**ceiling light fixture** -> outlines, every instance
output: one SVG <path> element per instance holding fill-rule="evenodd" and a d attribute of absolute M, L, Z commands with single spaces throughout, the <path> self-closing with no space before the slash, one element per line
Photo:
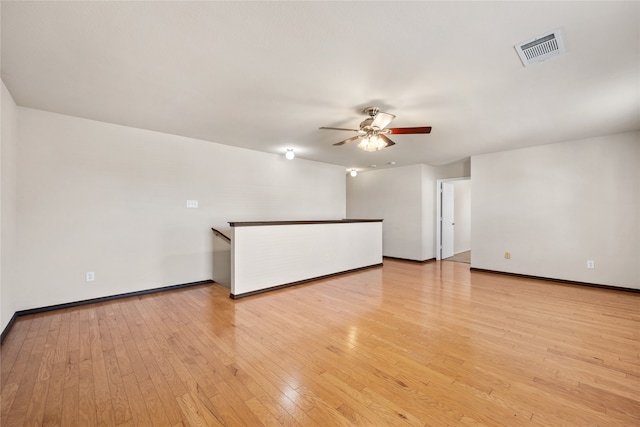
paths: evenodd
<path fill-rule="evenodd" d="M 286 151 L 285 157 L 289 160 L 290 160 L 294 159 L 295 155 L 294 150 L 291 148 L 287 148 Z"/>
<path fill-rule="evenodd" d="M 357 171 L 355 169 L 351 169 L 350 174 L 351 177 L 356 177 L 357 175 Z"/>
<path fill-rule="evenodd" d="M 367 134 L 357 146 L 360 149 L 369 152 L 377 151 L 386 147 L 388 143 L 381 138 L 381 137 L 374 133 L 375 134 Z"/>

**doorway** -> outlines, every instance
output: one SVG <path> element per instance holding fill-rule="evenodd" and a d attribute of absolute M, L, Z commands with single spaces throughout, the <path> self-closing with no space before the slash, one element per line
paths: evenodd
<path fill-rule="evenodd" d="M 437 198 L 436 245 L 436 260 L 444 259 L 452 261 L 470 263 L 471 255 L 470 226 L 470 214 L 471 182 L 470 177 L 457 178 L 437 180 Z"/>

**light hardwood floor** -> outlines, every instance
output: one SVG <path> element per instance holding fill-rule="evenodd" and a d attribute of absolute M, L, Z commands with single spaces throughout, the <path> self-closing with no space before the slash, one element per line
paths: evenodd
<path fill-rule="evenodd" d="M 324 426 L 357 425 L 373 426 L 518 425 L 555 426 L 563 425 L 640 426 L 640 294 L 576 286 L 469 271 L 469 265 L 444 261 L 421 264 L 385 259 L 384 266 L 235 301 L 228 298 L 228 290 L 216 283 L 18 318 L 1 349 L 1 426 L 27 425 L 246 426 Z"/>

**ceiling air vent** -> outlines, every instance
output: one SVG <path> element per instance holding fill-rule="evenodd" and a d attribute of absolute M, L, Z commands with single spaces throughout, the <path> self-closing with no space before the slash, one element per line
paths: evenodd
<path fill-rule="evenodd" d="M 515 46 L 515 48 L 522 61 L 524 66 L 526 67 L 535 63 L 542 62 L 554 56 L 560 55 L 565 52 L 564 41 L 560 30 L 552 31 L 554 32 L 539 36 L 533 39 Z"/>

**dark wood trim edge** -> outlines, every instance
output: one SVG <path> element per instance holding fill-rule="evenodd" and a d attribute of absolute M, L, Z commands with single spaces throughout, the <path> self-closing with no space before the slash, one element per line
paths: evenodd
<path fill-rule="evenodd" d="M 211 229 L 213 232 L 213 233 L 229 243 L 231 243 L 231 238 L 225 234 L 218 230 L 212 227 Z"/>
<path fill-rule="evenodd" d="M 383 222 L 383 219 L 343 219 L 339 220 L 313 220 L 291 221 L 262 221 L 232 222 L 228 223 L 232 227 L 263 226 L 282 225 L 303 225 L 326 224 L 360 223 L 375 222 Z"/>
<path fill-rule="evenodd" d="M 203 281 L 193 282 L 149 289 L 113 295 L 78 301 L 31 309 L 23 310 L 17 312 L 18 316 L 40 313 L 59 309 L 68 308 L 113 300 L 144 295 L 154 293 L 178 289 L 188 287 L 213 283 L 213 280 L 205 280 Z"/>
<path fill-rule="evenodd" d="M 597 288 L 636 293 L 640 293 L 640 289 L 629 288 L 607 285 L 598 284 L 560 279 L 529 275 L 485 269 L 470 267 L 470 271 L 475 272 L 495 274 L 511 276 L 532 279 L 556 282 L 561 284 L 585 286 Z"/>
<path fill-rule="evenodd" d="M 204 281 L 193 282 L 149 289 L 113 295 L 78 301 L 30 309 L 16 311 L 12 318 L 3 331 L 0 337 L 0 345 L 18 317 L 26 315 L 36 314 L 61 309 L 69 308 L 125 298 L 139 296 L 194 286 L 215 283 L 213 280 L 202 280 Z"/>
<path fill-rule="evenodd" d="M 336 276 L 350 273 L 372 268 L 384 266 L 380 263 L 367 266 L 361 267 L 344 271 L 321 276 L 303 280 L 275 286 L 263 289 L 240 294 L 234 294 L 230 293 L 230 299 L 238 299 L 256 295 L 289 287 L 295 286 Z"/>
<path fill-rule="evenodd" d="M 382 258 L 392 260 L 409 262 L 414 263 L 421 263 L 419 264 L 431 262 L 436 260 L 435 258 L 431 258 L 423 260 L 416 260 L 403 258 L 395 257 L 385 256 Z"/>
<path fill-rule="evenodd" d="M 18 315 L 15 311 L 12 317 L 0 335 L 0 346 L 15 322 L 18 316 Z"/>

